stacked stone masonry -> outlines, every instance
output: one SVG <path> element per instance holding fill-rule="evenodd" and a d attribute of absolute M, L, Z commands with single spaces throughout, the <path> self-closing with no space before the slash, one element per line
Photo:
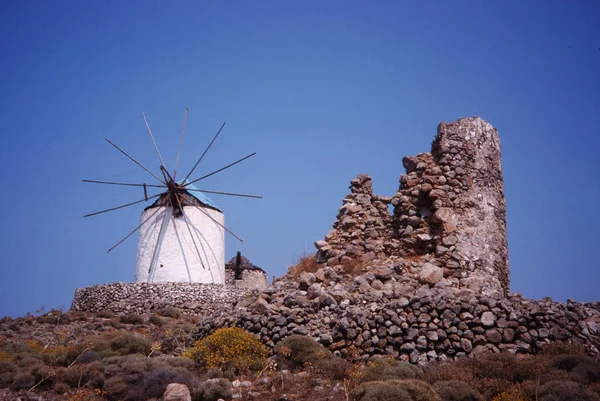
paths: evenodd
<path fill-rule="evenodd" d="M 432 284 L 444 279 L 461 288 L 468 288 L 483 295 L 506 294 L 510 287 L 506 230 L 506 208 L 503 184 L 499 135 L 492 126 L 478 117 L 460 119 L 454 123 L 440 123 L 431 152 L 402 158 L 406 173 L 400 176 L 400 188 L 393 197 L 373 195 L 371 177 L 363 174 L 351 181 L 351 193 L 344 200 L 332 229 L 322 241 L 315 242 L 318 262 L 333 266 L 344 263 L 344 259 L 359 259 L 368 264 L 394 260 L 408 268 L 407 261 L 412 264 L 411 274 L 418 275 Z M 387 212 L 390 202 L 393 206 L 393 217 Z"/>
<path fill-rule="evenodd" d="M 91 312 L 110 311 L 118 315 L 153 313 L 161 312 L 167 306 L 175 307 L 185 314 L 206 316 L 217 310 L 234 305 L 241 300 L 251 296 L 267 288 L 268 282 L 265 272 L 261 269 L 253 265 L 245 257 L 237 278 L 233 263 L 234 258 L 226 266 L 226 284 L 174 283 L 119 283 L 100 285 L 77 289 L 72 303 L 71 310 Z"/>
<path fill-rule="evenodd" d="M 583 345 L 590 355 L 599 355 L 600 343 L 600 313 L 598 305 L 573 302 L 559 303 L 547 298 L 539 301 L 525 299 L 519 294 L 484 296 L 470 290 L 451 287 L 433 288 L 386 267 L 379 267 L 350 280 L 340 267 L 325 267 L 314 273 L 305 273 L 297 280 L 282 279 L 255 298 L 244 299 L 236 307 L 219 310 L 201 320 L 199 337 L 204 337 L 220 327 L 237 326 L 255 333 L 270 347 L 286 336 L 294 334 L 309 335 L 341 356 L 353 360 L 366 359 L 374 355 L 389 355 L 414 363 L 478 355 L 484 352 L 538 353 L 544 345 L 559 342 Z"/>

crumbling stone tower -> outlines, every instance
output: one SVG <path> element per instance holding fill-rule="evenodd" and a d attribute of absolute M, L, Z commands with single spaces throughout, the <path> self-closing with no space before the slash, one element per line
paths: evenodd
<path fill-rule="evenodd" d="M 332 230 L 326 236 L 325 241 L 316 241 L 318 260 L 332 265 L 346 258 L 362 258 L 375 264 L 387 261 L 410 260 L 420 268 L 412 272 L 433 286 L 438 283 L 468 288 L 483 295 L 507 293 L 510 285 L 506 233 L 506 207 L 502 174 L 500 142 L 497 130 L 479 117 L 460 119 L 454 123 L 440 123 L 430 152 L 402 158 L 406 173 L 400 176 L 400 188 L 393 197 L 382 197 L 372 193 L 370 176 L 361 175 L 351 182 L 351 193 L 345 199 Z M 386 210 L 390 202 L 394 207 L 393 217 Z"/>

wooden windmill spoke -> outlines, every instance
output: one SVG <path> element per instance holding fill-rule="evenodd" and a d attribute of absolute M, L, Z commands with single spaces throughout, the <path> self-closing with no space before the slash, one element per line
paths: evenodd
<path fill-rule="evenodd" d="M 165 208 L 165 213 L 162 220 L 158 235 L 157 241 L 154 248 L 152 257 L 148 271 L 148 282 L 152 282 L 153 268 L 155 273 L 156 267 L 155 269 L 156 262 L 165 234 L 167 228 L 169 223 L 169 210 Z M 166 226 L 164 225 L 166 221 Z M 160 210 L 160 208 L 157 209 Z"/>
<path fill-rule="evenodd" d="M 188 108 L 186 108 L 185 111 L 184 115 L 184 119 L 181 133 L 179 146 L 174 169 L 173 180 L 177 179 L 176 178 L 179 162 L 182 146 L 185 130 L 187 119 L 188 112 Z"/>
<path fill-rule="evenodd" d="M 134 205 L 160 196 L 162 194 L 156 194 L 156 195 L 149 197 L 133 202 L 119 206 L 92 213 L 82 216 L 84 217 L 88 217 L 100 214 L 119 209 Z"/>
<path fill-rule="evenodd" d="M 156 211 L 153 213 L 132 231 L 122 239 L 119 241 L 109 249 L 108 249 L 107 253 L 109 253 L 137 231 L 148 221 L 157 214 L 157 212 L 161 209 L 156 207 Z"/>
<path fill-rule="evenodd" d="M 189 234 L 191 238 L 203 269 L 207 269 L 206 268 L 202 259 L 202 255 L 199 250 L 194 236 L 191 229 L 188 217 L 187 216 L 184 211 L 183 207 L 179 206 L 181 212 L 184 218 L 184 221 L 188 229 Z"/>
<path fill-rule="evenodd" d="M 221 227 L 230 234 L 241 242 L 243 242 L 243 239 L 242 239 L 222 224 L 215 219 L 208 213 L 203 209 L 200 207 L 196 205 L 194 205 L 195 207 L 203 213 L 216 224 Z"/>
<path fill-rule="evenodd" d="M 248 155 L 232 163 L 204 176 L 190 182 L 183 184 L 184 187 L 187 187 L 189 185 L 209 177 L 220 172 L 233 166 L 257 154 L 256 153 L 256 152 L 253 153 Z"/>
<path fill-rule="evenodd" d="M 188 277 L 190 283 L 192 283 L 191 273 L 190 272 L 189 267 L 182 242 L 183 236 L 179 234 L 177 226 L 177 222 L 174 216 L 171 216 L 172 220 L 173 228 L 175 235 L 179 243 L 179 247 L 181 251 L 184 262 Z"/>
<path fill-rule="evenodd" d="M 161 180 L 158 176 L 153 173 L 130 155 L 125 151 L 118 146 L 107 138 L 104 139 L 107 141 L 113 146 L 126 156 L 131 160 L 142 168 L 154 177 L 159 181 L 164 184 L 167 184 Z"/>
<path fill-rule="evenodd" d="M 131 183 L 111 182 L 107 181 L 91 180 L 85 180 L 85 179 L 81 181 L 83 182 L 90 183 L 105 184 L 112 185 L 129 186 L 142 187 L 147 186 L 145 187 L 162 188 L 166 188 L 166 185 L 141 184 L 135 183 Z"/>
<path fill-rule="evenodd" d="M 257 195 L 247 194 L 243 194 L 226 192 L 218 191 L 214 191 L 202 189 L 196 189 L 186 188 L 187 191 L 194 191 L 215 194 L 233 196 L 241 197 L 245 197 L 262 199 L 264 197 Z"/>
<path fill-rule="evenodd" d="M 221 132 L 224 127 L 226 123 L 227 122 L 224 122 L 212 140 L 199 159 L 184 179 L 184 181 L 187 180 L 196 168 L 206 154 Z"/>
<path fill-rule="evenodd" d="M 163 160 L 156 143 L 153 135 L 146 118 L 145 114 L 142 113 L 143 118 L 149 134 L 151 138 L 156 152 L 158 156 L 162 166 L 165 166 L 164 160 Z"/>

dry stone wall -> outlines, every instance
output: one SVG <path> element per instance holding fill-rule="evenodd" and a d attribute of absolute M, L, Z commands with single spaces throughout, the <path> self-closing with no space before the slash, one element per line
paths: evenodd
<path fill-rule="evenodd" d="M 236 276 L 231 260 L 226 266 L 226 284 L 176 283 L 119 283 L 100 285 L 77 289 L 70 310 L 90 312 L 110 311 L 118 315 L 136 314 L 160 312 L 167 306 L 178 308 L 185 314 L 201 315 L 205 316 L 223 308 L 232 306 L 245 298 L 250 297 L 267 288 L 268 284 L 267 276 L 263 270 L 251 264 L 247 258 L 243 258 L 244 263 Z"/>
<path fill-rule="evenodd" d="M 160 312 L 167 306 L 178 308 L 185 314 L 198 314 L 205 315 L 223 307 L 233 305 L 245 297 L 252 294 L 248 290 L 229 285 L 190 283 L 114 283 L 77 289 L 72 305 L 70 310 L 90 312 L 110 311 L 118 315 L 139 314 L 145 313 Z"/>
<path fill-rule="evenodd" d="M 406 173 L 400 176 L 400 188 L 392 198 L 373 194 L 370 176 L 362 174 L 351 182 L 351 193 L 344 200 L 332 229 L 323 240 L 315 243 L 318 261 L 333 266 L 342 263 L 344 258 L 360 259 L 374 264 L 394 260 L 432 285 L 443 279 L 458 287 L 467 288 L 483 295 L 506 294 L 510 287 L 506 230 L 506 207 L 503 184 L 500 145 L 498 133 L 491 125 L 478 117 L 460 119 L 454 123 L 441 123 L 430 152 L 402 158 Z M 395 207 L 392 217 L 387 210 L 390 203 Z"/>
<path fill-rule="evenodd" d="M 309 335 L 337 354 L 351 360 L 365 359 L 375 355 L 390 355 L 412 363 L 424 363 L 431 361 L 478 355 L 485 352 L 538 353 L 545 344 L 560 342 L 583 345 L 590 355 L 599 355 L 600 341 L 600 312 L 594 304 L 588 305 L 569 300 L 566 304 L 555 302 L 548 298 L 539 301 L 526 299 L 519 294 L 484 296 L 470 290 L 451 287 L 433 288 L 386 267 L 380 267 L 349 280 L 341 268 L 324 267 L 315 273 L 306 273 L 297 280 L 279 280 L 257 297 L 244 299 L 234 307 L 223 309 L 203 318 L 200 323 L 200 338 L 209 335 L 218 327 L 237 326 L 253 332 L 271 347 L 284 337 L 294 334 Z"/>

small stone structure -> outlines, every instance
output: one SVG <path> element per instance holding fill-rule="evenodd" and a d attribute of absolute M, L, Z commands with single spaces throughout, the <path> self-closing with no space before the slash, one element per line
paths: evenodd
<path fill-rule="evenodd" d="M 418 262 L 419 270 L 413 272 L 433 284 L 445 278 L 457 286 L 471 289 L 483 295 L 506 294 L 509 290 L 508 248 L 506 238 L 506 205 L 504 196 L 499 135 L 489 123 L 477 117 L 460 119 L 454 123 L 440 123 L 431 152 L 402 158 L 406 173 L 400 176 L 400 188 L 393 197 L 384 197 L 373 194 L 370 176 L 362 174 L 350 182 L 351 193 L 344 200 L 332 229 L 326 236 L 324 241 L 316 241 L 318 261 L 333 266 L 343 262 L 345 258 L 360 258 L 365 262 L 379 263 L 391 260 Z M 387 210 L 390 203 L 395 209 L 392 217 Z"/>
<path fill-rule="evenodd" d="M 244 262 L 238 272 L 239 278 L 236 279 L 234 270 L 236 257 L 226 265 L 226 284 L 182 283 L 178 282 L 160 283 L 118 283 L 99 285 L 77 289 L 70 310 L 91 312 L 110 311 L 118 315 L 136 314 L 158 312 L 169 306 L 179 309 L 185 314 L 199 314 L 205 316 L 223 308 L 233 306 L 241 300 L 267 288 L 268 280 L 265 271 L 251 264 L 247 258 L 242 257 Z"/>

